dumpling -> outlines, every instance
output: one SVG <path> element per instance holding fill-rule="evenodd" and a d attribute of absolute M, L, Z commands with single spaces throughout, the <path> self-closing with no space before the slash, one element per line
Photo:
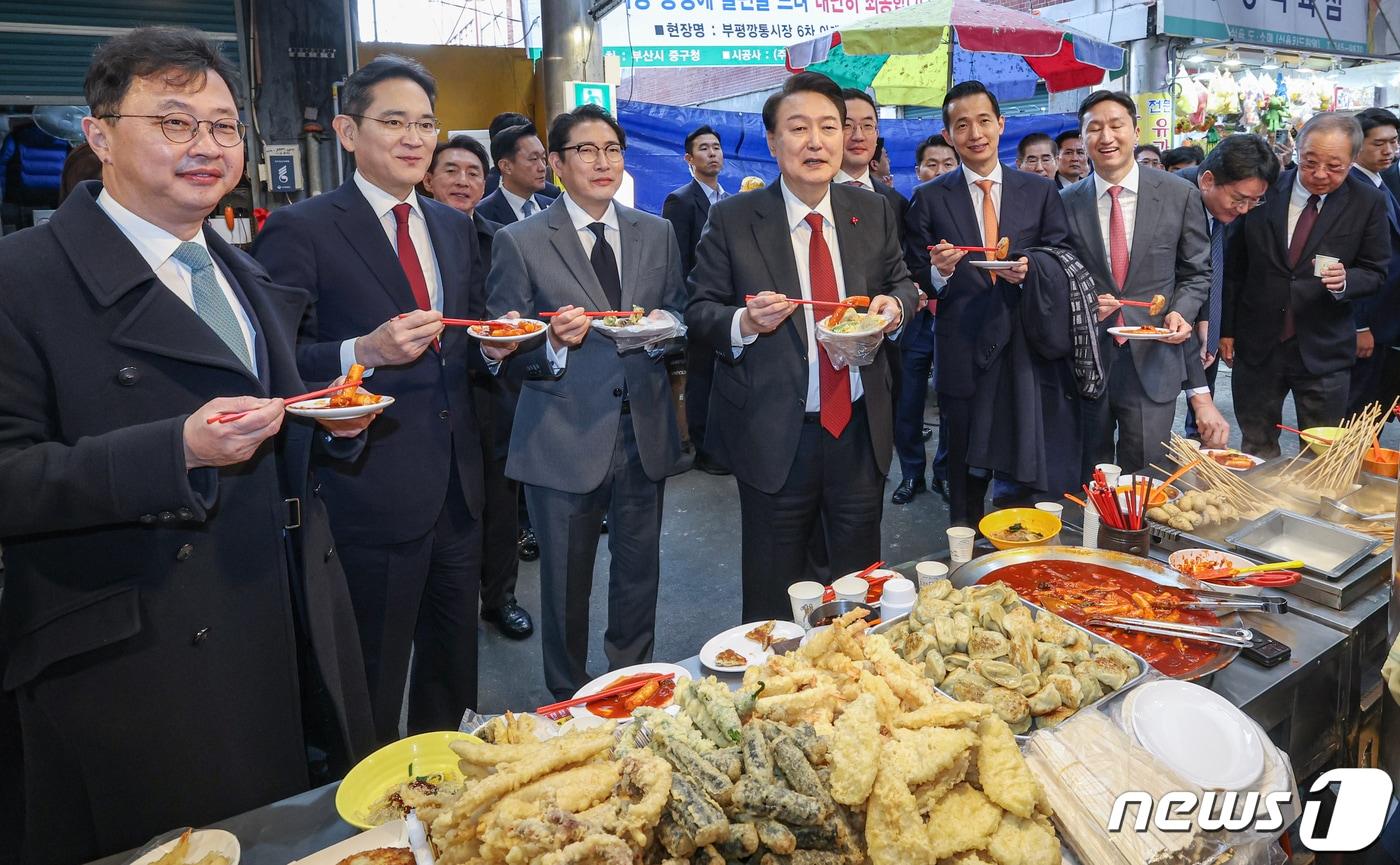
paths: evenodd
<path fill-rule="evenodd" d="M 935 635 L 925 630 L 919 630 L 908 634 L 901 642 L 896 644 L 905 660 L 911 663 L 918 664 L 929 650 L 937 648 L 937 641 Z"/>
<path fill-rule="evenodd" d="M 1043 670 L 1063 663 L 1067 655 L 1062 646 L 1051 642 L 1038 641 L 1035 645 L 1035 651 L 1036 659 Z"/>
<path fill-rule="evenodd" d="M 952 617 L 953 625 L 953 632 L 956 651 L 968 652 L 968 647 L 974 623 L 971 617 L 961 611 L 955 611 Z"/>
<path fill-rule="evenodd" d="M 1030 705 L 1025 697 L 1013 690 L 998 687 L 990 689 L 981 701 L 990 706 L 997 715 L 1008 724 L 1014 727 L 1027 719 L 1030 714 Z"/>
<path fill-rule="evenodd" d="M 925 675 L 936 684 L 943 682 L 949 672 L 943 656 L 934 648 L 928 651 L 924 657 L 924 663 Z"/>
<path fill-rule="evenodd" d="M 942 654 L 947 655 L 957 651 L 953 619 L 949 616 L 938 616 L 933 619 L 932 624 L 936 638 L 938 651 Z"/>
<path fill-rule="evenodd" d="M 1125 667 L 1129 672 L 1129 679 L 1141 672 L 1138 664 L 1131 654 L 1120 646 L 1110 643 L 1096 643 L 1091 650 L 1091 657 L 1106 657 L 1111 658 Z"/>
<path fill-rule="evenodd" d="M 1077 632 L 1068 622 L 1056 615 L 1047 611 L 1041 611 L 1035 619 L 1035 635 L 1038 640 L 1064 646 L 1068 646 L 1075 642 Z"/>
<path fill-rule="evenodd" d="M 1029 697 L 1037 692 L 1041 689 L 1041 679 L 1039 675 L 1035 673 L 1024 673 L 1016 689 L 1020 693 L 1024 696 Z"/>
<path fill-rule="evenodd" d="M 1045 677 L 1046 687 L 1054 687 L 1057 691 L 1062 705 L 1072 710 L 1079 708 L 1082 704 L 1083 689 L 1078 680 L 1072 675 L 1053 674 Z"/>
<path fill-rule="evenodd" d="M 914 618 L 921 623 L 926 625 L 932 622 L 939 616 L 951 616 L 955 609 L 955 605 L 943 599 L 922 595 L 913 613 Z"/>
<path fill-rule="evenodd" d="M 1014 637 L 1017 633 L 1030 632 L 1033 636 L 1034 624 L 1029 608 L 1023 606 L 1018 606 L 1006 612 L 1003 621 L 1003 631 L 1009 637 Z"/>
<path fill-rule="evenodd" d="M 1092 675 L 1109 691 L 1115 691 L 1123 687 L 1130 677 L 1130 670 L 1117 659 L 1104 655 L 1085 662 L 1084 668 Z"/>
<path fill-rule="evenodd" d="M 1101 698 L 1104 694 L 1103 686 L 1092 672 L 1087 669 L 1087 661 L 1075 667 L 1074 677 L 1081 687 L 1081 705 L 1089 705 Z"/>
<path fill-rule="evenodd" d="M 985 696 L 996 687 L 993 683 L 975 673 L 965 670 L 954 670 L 939 686 L 957 700 L 986 703 Z"/>
<path fill-rule="evenodd" d="M 973 660 L 969 666 L 969 671 L 999 685 L 1011 689 L 1017 689 L 1021 683 L 1022 673 L 1014 664 L 993 660 Z"/>
<path fill-rule="evenodd" d="M 1010 661 L 1024 672 L 1032 672 L 1039 673 L 1040 667 L 1035 654 L 1035 640 L 1031 632 L 1020 632 L 1011 636 Z"/>
<path fill-rule="evenodd" d="M 1033 715 L 1044 715 L 1062 706 L 1061 694 L 1054 684 L 1047 684 L 1028 698 L 1030 710 Z"/>
<path fill-rule="evenodd" d="M 982 628 L 974 628 L 968 643 L 968 655 L 974 659 L 993 659 L 1000 658 L 1008 654 L 1010 650 L 1010 642 L 1000 633 Z M 1000 610 L 1000 606 L 993 609 Z"/>
<path fill-rule="evenodd" d="M 971 660 L 967 654 L 955 652 L 943 655 L 945 664 L 950 670 L 955 669 L 968 669 Z"/>
<path fill-rule="evenodd" d="M 922 601 L 926 598 L 937 599 L 944 599 L 954 590 L 951 581 L 945 578 L 937 580 L 920 590 L 919 595 L 919 600 Z"/>

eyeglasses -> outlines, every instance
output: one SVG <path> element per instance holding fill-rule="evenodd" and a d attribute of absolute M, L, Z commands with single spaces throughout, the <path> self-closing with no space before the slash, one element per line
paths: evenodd
<path fill-rule="evenodd" d="M 1239 195 L 1238 193 L 1230 192 L 1229 197 L 1230 204 L 1233 209 L 1251 210 L 1260 206 L 1265 203 L 1265 196 L 1255 198 Z"/>
<path fill-rule="evenodd" d="M 600 153 L 605 154 L 608 162 L 614 164 L 622 162 L 625 148 L 618 144 L 611 144 L 601 149 L 596 144 L 586 143 L 559 148 L 563 151 L 574 150 L 582 162 L 586 164 L 596 164 Z"/>
<path fill-rule="evenodd" d="M 346 116 L 376 121 L 384 126 L 392 133 L 403 134 L 411 128 L 416 130 L 425 137 L 436 137 L 441 127 L 439 121 L 435 119 L 416 121 L 406 121 L 396 118 L 380 118 L 358 114 L 347 114 Z"/>
<path fill-rule="evenodd" d="M 872 122 L 863 122 L 858 124 L 850 121 L 846 121 L 845 128 L 852 131 L 858 129 L 864 135 L 868 137 L 876 134 L 878 128 L 876 123 Z"/>
<path fill-rule="evenodd" d="M 1347 172 L 1350 168 L 1350 164 L 1338 165 L 1325 165 L 1315 159 L 1309 158 L 1303 160 L 1299 165 L 1300 169 L 1305 172 L 1312 173 L 1322 171 L 1330 175 L 1335 175 Z"/>
<path fill-rule="evenodd" d="M 242 143 L 246 127 L 243 123 L 234 119 L 223 119 L 215 121 L 200 120 L 189 114 L 177 112 L 161 115 L 109 114 L 99 116 L 99 119 L 117 119 L 126 118 L 155 120 L 166 138 L 173 143 L 188 143 L 195 139 L 201 126 L 208 126 L 211 136 L 216 143 L 223 147 L 233 147 Z"/>

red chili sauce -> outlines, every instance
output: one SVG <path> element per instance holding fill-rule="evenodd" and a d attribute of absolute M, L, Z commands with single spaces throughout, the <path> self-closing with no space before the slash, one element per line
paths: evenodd
<path fill-rule="evenodd" d="M 588 704 L 588 708 L 593 714 L 609 719 L 629 718 L 635 709 L 643 707 L 662 708 L 670 705 L 674 694 L 675 684 L 673 679 L 663 679 L 658 682 L 659 687 L 652 691 L 643 700 L 638 697 L 650 689 L 646 686 L 637 691 L 607 698 Z M 610 683 L 604 690 L 635 681 L 649 674 L 642 674 L 638 676 L 621 677 Z"/>
<path fill-rule="evenodd" d="M 1095 616 L 1112 615 L 1197 625 L 1219 626 L 1219 620 L 1208 611 L 1170 608 L 1170 602 L 1195 600 L 1195 596 L 1185 590 L 1161 585 L 1142 577 L 1098 564 L 1057 560 L 1041 560 L 1008 565 L 982 578 L 981 584 L 1004 581 L 1022 597 L 1096 633 L 1143 657 L 1159 671 L 1170 676 L 1182 676 L 1202 667 L 1218 655 L 1218 647 L 1202 642 L 1126 631 L 1100 625 L 1088 625 L 1087 620 Z"/>

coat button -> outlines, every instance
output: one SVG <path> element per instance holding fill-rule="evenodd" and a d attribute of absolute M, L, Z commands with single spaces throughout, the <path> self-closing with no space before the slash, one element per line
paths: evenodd
<path fill-rule="evenodd" d="M 192 645 L 197 645 L 206 640 L 210 629 L 207 626 L 194 633 L 192 637 Z"/>
<path fill-rule="evenodd" d="M 195 516 L 194 512 L 189 507 L 182 507 L 177 510 L 177 516 L 183 520 L 193 520 Z"/>
<path fill-rule="evenodd" d="M 119 384 L 126 386 L 133 386 L 140 380 L 140 373 L 138 369 L 134 367 L 128 366 L 120 369 L 117 373 L 116 378 Z"/>
<path fill-rule="evenodd" d="M 613 396 L 620 397 L 624 394 L 622 388 L 618 387 L 613 389 Z"/>
<path fill-rule="evenodd" d="M 319 497 L 322 489 L 322 484 L 317 482 L 313 488 L 313 495 Z"/>
<path fill-rule="evenodd" d="M 183 544 L 178 550 L 175 557 L 177 561 L 181 561 L 182 562 L 190 558 L 193 553 L 194 549 L 193 545 L 189 544 Z"/>
<path fill-rule="evenodd" d="M 158 516 L 159 522 L 167 524 L 173 522 L 176 518 L 175 514 L 169 511 L 161 511 Z"/>
<path fill-rule="evenodd" d="M 448 418 L 450 413 L 448 409 L 442 409 L 438 414 L 439 418 L 444 420 Z"/>
<path fill-rule="evenodd" d="M 333 558 L 334 554 L 334 548 L 328 548 L 324 554 L 324 561 L 329 562 Z"/>
<path fill-rule="evenodd" d="M 157 520 L 156 514 L 144 514 L 139 516 L 138 521 L 144 525 L 153 525 Z"/>

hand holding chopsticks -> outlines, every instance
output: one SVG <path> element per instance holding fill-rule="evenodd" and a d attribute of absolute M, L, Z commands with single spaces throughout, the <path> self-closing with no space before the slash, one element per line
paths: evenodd
<path fill-rule="evenodd" d="M 287 405 L 323 396 L 359 386 L 363 382 L 356 380 L 295 396 L 284 398 L 283 403 Z M 243 411 L 223 412 L 211 416 L 206 419 L 205 424 L 226 423 L 239 420 L 256 409 L 248 409 Z"/>
<path fill-rule="evenodd" d="M 826 301 L 787 297 L 783 298 L 788 302 L 795 304 L 805 304 L 819 307 L 832 308 L 842 307 L 857 308 L 869 307 L 870 298 L 862 296 L 853 296 L 843 301 Z M 745 302 L 752 301 L 759 297 L 756 295 L 745 295 Z"/>

